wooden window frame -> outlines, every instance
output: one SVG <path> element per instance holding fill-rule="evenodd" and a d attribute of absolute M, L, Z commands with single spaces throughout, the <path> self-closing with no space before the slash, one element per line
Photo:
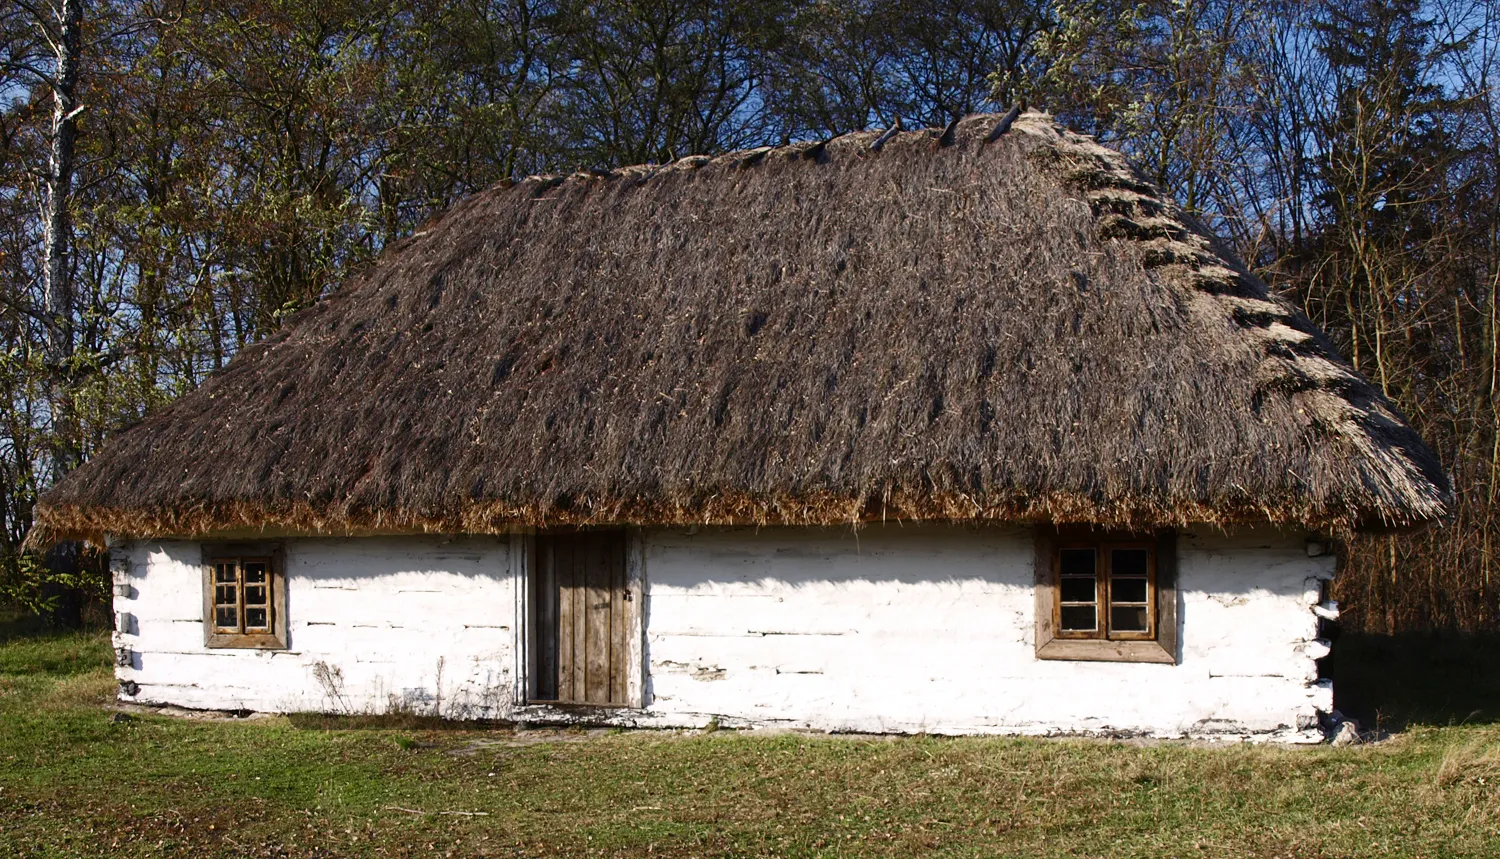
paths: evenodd
<path fill-rule="evenodd" d="M 203 545 L 202 557 L 204 645 L 209 648 L 274 650 L 288 648 L 284 549 L 279 543 L 221 543 Z M 264 560 L 268 563 L 269 611 L 269 631 L 249 633 L 224 630 L 217 625 L 215 606 L 215 568 L 218 563 L 233 561 L 238 568 L 245 560 Z M 243 602 L 241 598 L 240 618 L 243 625 Z M 242 588 L 244 583 L 240 582 L 236 586 Z"/>
<path fill-rule="evenodd" d="M 1043 660 L 1135 662 L 1175 664 L 1177 660 L 1176 534 L 1165 530 L 1154 535 L 1070 527 L 1039 526 L 1035 532 L 1036 657 Z M 1147 605 L 1155 609 L 1149 613 L 1148 632 L 1109 632 L 1110 597 L 1109 551 L 1122 548 L 1148 548 Z M 1095 550 L 1096 630 L 1064 632 L 1061 628 L 1060 559 L 1062 549 L 1087 548 Z"/>

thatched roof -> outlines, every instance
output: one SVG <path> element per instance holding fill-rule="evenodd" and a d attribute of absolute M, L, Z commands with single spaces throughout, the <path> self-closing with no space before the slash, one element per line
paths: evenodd
<path fill-rule="evenodd" d="M 1273 521 L 1329 530 L 1418 524 L 1443 515 L 1450 491 L 1437 459 L 1385 398 L 1332 352 L 1326 339 L 1113 152 L 1031 113 L 993 143 L 983 141 L 996 117 L 969 117 L 943 142 L 932 132 L 904 132 L 873 152 L 873 134 L 588 175 L 534 178 L 477 193 L 384 254 L 371 269 L 238 356 L 200 388 L 125 431 L 42 498 L 35 516 L 44 537 L 181 535 L 261 527 L 307 532 L 419 529 L 477 533 L 560 523 L 844 523 L 886 518 L 1086 521 L 1130 525 Z"/>

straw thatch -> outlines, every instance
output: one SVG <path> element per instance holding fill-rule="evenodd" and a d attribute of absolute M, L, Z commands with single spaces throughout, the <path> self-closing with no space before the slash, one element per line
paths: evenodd
<path fill-rule="evenodd" d="M 1307 319 L 1257 281 L 1116 154 L 1030 113 L 994 142 L 983 141 L 997 117 L 969 117 L 944 142 L 932 132 L 904 132 L 872 152 L 873 134 L 597 174 L 530 179 L 477 194 L 384 254 L 372 269 L 241 355 L 197 390 L 126 431 L 44 496 L 35 513 L 43 539 L 111 533 L 149 537 L 264 528 L 322 532 L 417 529 L 475 533 L 563 523 L 840 523 L 895 518 L 1089 521 L 1121 526 L 1272 521 L 1330 530 L 1419 524 L 1443 515 L 1450 491 L 1437 459 L 1382 395 L 1341 361 Z"/>

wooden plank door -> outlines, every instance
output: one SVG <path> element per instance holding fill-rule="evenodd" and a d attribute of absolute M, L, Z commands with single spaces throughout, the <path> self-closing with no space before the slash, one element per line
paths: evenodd
<path fill-rule="evenodd" d="M 619 530 L 603 530 L 538 536 L 536 540 L 536 573 L 533 591 L 538 700 L 598 706 L 627 706 L 629 693 L 630 635 L 634 625 L 634 596 L 628 588 L 626 565 L 626 534 Z"/>

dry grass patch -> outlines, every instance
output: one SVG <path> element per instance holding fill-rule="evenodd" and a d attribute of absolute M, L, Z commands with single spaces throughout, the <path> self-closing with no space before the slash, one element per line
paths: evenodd
<path fill-rule="evenodd" d="M 1476 731 L 1474 736 L 1447 749 L 1444 753 L 1437 771 L 1437 785 L 1446 788 L 1469 785 L 1491 788 L 1492 792 L 1500 796 L 1500 731 L 1490 730 Z"/>
<path fill-rule="evenodd" d="M 1500 829 L 1500 730 L 1492 729 L 1476 731 L 1445 749 L 1437 766 L 1434 778 L 1439 802 L 1466 808 L 1462 818 L 1466 824 L 1478 828 L 1493 830 Z"/>

